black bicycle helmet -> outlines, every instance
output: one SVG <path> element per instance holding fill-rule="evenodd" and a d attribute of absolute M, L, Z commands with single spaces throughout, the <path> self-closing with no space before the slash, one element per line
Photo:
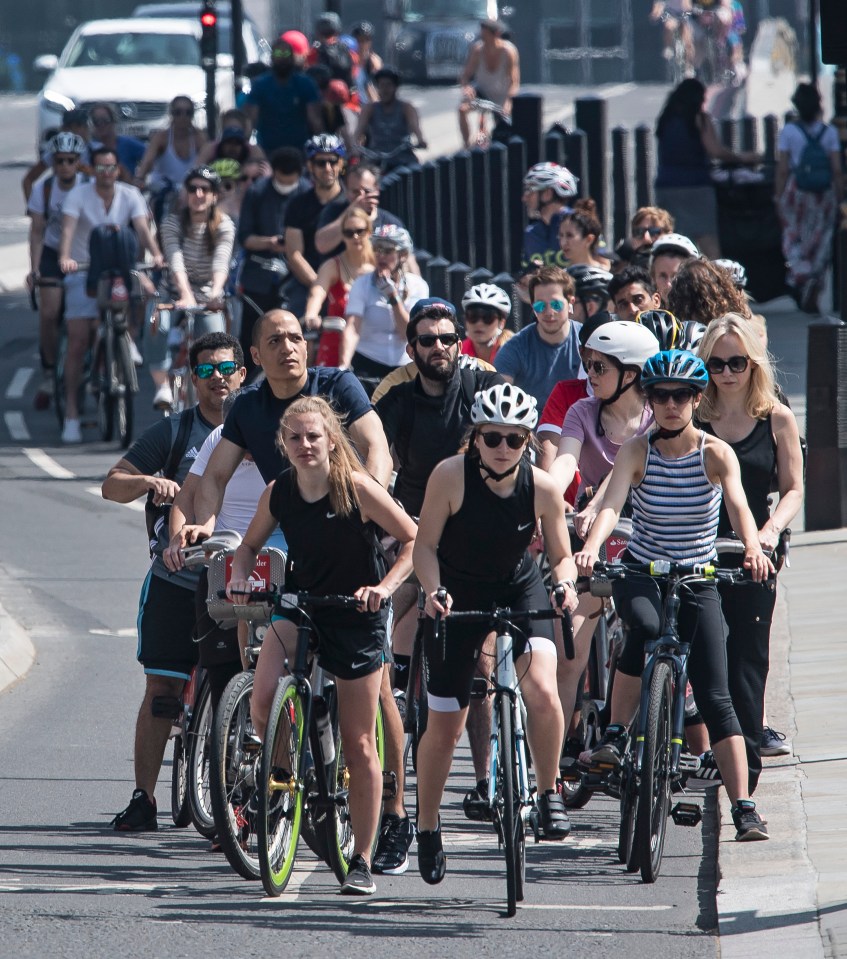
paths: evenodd
<path fill-rule="evenodd" d="M 614 321 L 618 319 L 616 315 L 610 314 L 607 310 L 602 310 L 589 317 L 583 322 L 577 335 L 579 343 L 581 349 L 585 348 L 587 342 L 589 338 L 600 326 Z"/>
<path fill-rule="evenodd" d="M 662 309 L 655 309 L 638 312 L 635 321 L 651 331 L 657 339 L 662 350 L 667 350 L 687 348 L 682 346 L 683 325 L 672 312 Z"/>
<path fill-rule="evenodd" d="M 613 278 L 611 273 L 603 269 L 585 264 L 575 264 L 568 267 L 567 271 L 574 281 L 576 296 L 580 299 L 595 298 L 609 299 L 608 287 Z"/>
<path fill-rule="evenodd" d="M 702 360 L 690 351 L 674 349 L 662 351 L 649 358 L 644 365 L 641 376 L 641 385 L 648 393 L 651 387 L 672 384 L 689 387 L 696 392 L 702 392 L 709 383 L 709 374 Z"/>
<path fill-rule="evenodd" d="M 309 138 L 306 142 L 304 147 L 307 158 L 310 159 L 319 154 L 333 154 L 342 159 L 346 157 L 346 148 L 343 141 L 336 135 L 326 133 L 322 133 Z"/>
<path fill-rule="evenodd" d="M 375 32 L 373 24 L 366 20 L 361 20 L 352 25 L 349 32 L 353 37 L 357 38 L 362 37 L 372 39 Z"/>
<path fill-rule="evenodd" d="M 201 166 L 190 170 L 183 181 L 183 185 L 187 188 L 189 184 L 192 180 L 202 180 L 208 183 L 211 187 L 214 193 L 218 193 L 220 189 L 221 179 L 217 172 L 208 166 Z"/>

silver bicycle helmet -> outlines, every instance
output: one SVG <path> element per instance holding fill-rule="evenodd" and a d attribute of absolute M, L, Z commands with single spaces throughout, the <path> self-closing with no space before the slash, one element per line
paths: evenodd
<path fill-rule="evenodd" d="M 642 368 L 648 359 L 660 350 L 659 342 L 654 334 L 644 326 L 628 321 L 615 320 L 604 324 L 595 330 L 586 341 L 585 348 L 592 350 L 615 359 L 623 366 L 633 366 Z"/>
<path fill-rule="evenodd" d="M 723 258 L 714 260 L 714 265 L 728 272 L 733 282 L 738 289 L 743 290 L 746 288 L 748 280 L 745 268 L 739 261 Z"/>
<path fill-rule="evenodd" d="M 697 321 L 690 320 L 682 324 L 683 328 L 678 347 L 680 349 L 696 352 L 700 342 L 704 335 L 706 330 L 706 325 Z"/>
<path fill-rule="evenodd" d="M 512 306 L 510 298 L 506 292 L 494 284 L 482 283 L 470 288 L 464 295 L 461 302 L 463 311 L 473 306 L 488 307 L 495 309 L 505 316 L 511 312 Z"/>
<path fill-rule="evenodd" d="M 405 252 L 411 252 L 413 245 L 409 232 L 405 228 L 392 224 L 386 224 L 375 229 L 370 238 L 371 243 L 376 243 L 394 246 L 398 251 Z"/>
<path fill-rule="evenodd" d="M 542 162 L 531 167 L 524 178 L 523 185 L 525 190 L 535 192 L 551 189 L 560 197 L 564 199 L 576 196 L 578 192 L 578 180 L 567 168 L 552 162 Z"/>
<path fill-rule="evenodd" d="M 476 393 L 471 412 L 471 421 L 474 426 L 486 424 L 523 427 L 529 430 L 533 430 L 538 421 L 537 401 L 534 397 L 510 383 L 502 383 Z"/>
<path fill-rule="evenodd" d="M 655 241 L 650 249 L 651 257 L 655 257 L 663 254 L 673 254 L 700 259 L 701 253 L 692 240 L 686 236 L 675 233 L 669 233 L 661 236 Z"/>
<path fill-rule="evenodd" d="M 84 139 L 80 136 L 71 132 L 65 131 L 60 131 L 51 138 L 48 143 L 48 149 L 52 154 L 61 153 L 69 153 L 78 155 L 82 155 L 86 149 L 86 145 Z"/>
<path fill-rule="evenodd" d="M 305 144 L 305 152 L 308 160 L 319 154 L 333 154 L 343 159 L 346 155 L 346 148 L 343 141 L 337 136 L 332 134 L 323 133 L 314 136 L 308 139 Z"/>

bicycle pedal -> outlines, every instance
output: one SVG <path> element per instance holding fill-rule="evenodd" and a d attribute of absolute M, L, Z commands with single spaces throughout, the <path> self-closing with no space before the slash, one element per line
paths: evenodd
<path fill-rule="evenodd" d="M 696 803 L 690 803 L 678 802 L 671 811 L 670 815 L 676 825 L 692 827 L 696 827 L 702 820 L 702 814 L 701 807 Z"/>
<path fill-rule="evenodd" d="M 684 753 L 682 753 L 679 758 L 679 771 L 682 773 L 690 773 L 699 770 L 701 766 L 701 761 L 699 757 L 695 755 Z"/>
<path fill-rule="evenodd" d="M 393 771 L 383 771 L 383 800 L 396 798 L 398 794 L 398 786 L 396 773 Z"/>

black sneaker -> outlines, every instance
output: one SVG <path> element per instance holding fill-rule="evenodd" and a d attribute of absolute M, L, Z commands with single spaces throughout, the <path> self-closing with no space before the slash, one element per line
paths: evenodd
<path fill-rule="evenodd" d="M 151 800 L 145 790 L 137 789 L 133 792 L 130 803 L 126 809 L 116 815 L 110 824 L 115 831 L 135 832 L 156 831 L 158 827 L 157 818 L 157 807 L 155 799 Z"/>
<path fill-rule="evenodd" d="M 592 766 L 609 766 L 616 768 L 621 765 L 621 760 L 626 749 L 628 734 L 626 726 L 611 723 L 607 728 L 602 738 L 595 748 L 591 751 L 590 762 Z"/>
<path fill-rule="evenodd" d="M 377 890 L 372 877 L 370 869 L 361 854 L 356 854 L 351 859 L 346 877 L 340 888 L 340 894 L 367 896 L 371 895 Z"/>
<path fill-rule="evenodd" d="M 443 850 L 440 819 L 438 829 L 431 831 L 425 831 L 417 830 L 418 858 L 419 873 L 426 883 L 433 885 L 440 883 L 444 878 L 446 871 L 446 857 Z"/>
<path fill-rule="evenodd" d="M 791 747 L 786 741 L 786 735 L 766 725 L 762 731 L 760 750 L 761 756 L 769 756 L 790 755 L 791 751 Z"/>
<path fill-rule="evenodd" d="M 538 804 L 542 826 L 546 839 L 556 841 L 564 840 L 572 829 L 561 795 L 554 790 L 548 790 L 538 796 Z"/>
<path fill-rule="evenodd" d="M 713 784 L 722 784 L 722 777 L 713 753 L 710 749 L 700 757 L 700 767 L 689 775 L 694 778 L 706 781 Z"/>
<path fill-rule="evenodd" d="M 472 821 L 493 821 L 488 801 L 488 779 L 478 781 L 477 786 L 466 793 L 463 802 L 463 810 L 466 818 Z"/>
<path fill-rule="evenodd" d="M 766 823 L 758 814 L 755 802 L 751 800 L 738 800 L 737 805 L 732 808 L 732 816 L 736 831 L 736 841 L 760 841 L 769 839 Z"/>
<path fill-rule="evenodd" d="M 399 875 L 406 872 L 409 864 L 408 851 L 414 837 L 414 832 L 411 822 L 408 817 L 402 818 L 395 814 L 384 814 L 382 821 L 379 836 L 372 864 L 372 871 L 378 874 Z"/>

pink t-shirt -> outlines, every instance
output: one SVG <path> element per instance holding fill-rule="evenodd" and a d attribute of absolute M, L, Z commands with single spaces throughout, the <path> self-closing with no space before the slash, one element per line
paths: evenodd
<path fill-rule="evenodd" d="M 561 436 L 574 438 L 582 443 L 578 465 L 582 479 L 579 491 L 580 495 L 586 486 L 597 486 L 609 472 L 621 445 L 610 441 L 606 435 L 597 436 L 598 413 L 601 401 L 596 396 L 577 401 L 569 408 L 562 427 Z M 653 424 L 653 415 L 649 405 L 645 405 L 637 435 L 645 434 Z"/>

